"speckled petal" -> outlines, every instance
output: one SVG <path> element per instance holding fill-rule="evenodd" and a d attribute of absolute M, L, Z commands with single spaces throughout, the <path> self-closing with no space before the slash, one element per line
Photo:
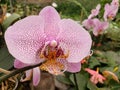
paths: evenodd
<path fill-rule="evenodd" d="M 43 9 L 41 11 L 39 15 L 42 16 L 43 20 L 44 18 L 45 24 L 45 32 L 48 37 L 48 40 L 53 39 L 56 37 L 59 31 L 57 23 L 60 21 L 60 17 L 58 13 L 53 7 L 49 6 L 48 6 Z"/>
<path fill-rule="evenodd" d="M 40 71 L 39 67 L 37 67 L 33 69 L 33 85 L 36 86 L 39 84 L 40 78 Z"/>
<path fill-rule="evenodd" d="M 57 38 L 57 40 L 58 40 L 61 47 L 62 48 L 69 51 L 69 55 L 67 59 L 69 63 L 70 62 L 75 63 L 79 62 L 84 58 L 89 55 L 92 42 L 90 35 L 83 27 L 76 22 L 70 19 L 63 19 L 65 20 L 61 20 L 61 22 L 59 24 L 60 32 Z"/>
<path fill-rule="evenodd" d="M 68 66 L 67 71 L 74 73 L 79 72 L 81 69 L 81 63 L 68 63 Z"/>
<path fill-rule="evenodd" d="M 21 61 L 21 62 L 31 64 L 29 63 L 33 64 L 36 63 L 40 61 L 37 54 L 38 54 L 38 52 L 40 48 L 44 43 L 45 38 L 44 29 L 44 24 L 43 19 L 39 16 L 29 16 L 25 18 L 21 20 L 20 20 L 10 27 L 9 27 L 5 33 L 5 40 L 9 51 L 13 56 Z"/>

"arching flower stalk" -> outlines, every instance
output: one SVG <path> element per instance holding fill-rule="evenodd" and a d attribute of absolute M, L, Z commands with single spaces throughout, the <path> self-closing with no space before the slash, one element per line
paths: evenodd
<path fill-rule="evenodd" d="M 21 68 L 29 65 L 33 65 L 41 62 L 43 64 L 39 67 L 37 67 L 30 70 L 26 71 L 26 79 L 31 79 L 29 78 L 33 76 L 33 84 L 36 85 L 39 83 L 40 77 L 40 69 L 43 70 L 47 71 L 52 74 L 57 75 L 63 73 L 64 71 L 68 71 L 73 73 L 75 72 L 79 72 L 81 68 L 81 64 L 80 61 L 84 58 L 90 54 L 90 50 L 92 42 L 91 38 L 88 32 L 80 25 L 76 22 L 70 19 L 60 19 L 60 17 L 56 10 L 52 7 L 48 6 L 41 10 L 41 11 L 37 17 L 37 15 L 29 16 L 17 22 L 6 30 L 5 35 L 5 40 L 9 51 L 16 59 L 13 65 L 17 68 Z"/>

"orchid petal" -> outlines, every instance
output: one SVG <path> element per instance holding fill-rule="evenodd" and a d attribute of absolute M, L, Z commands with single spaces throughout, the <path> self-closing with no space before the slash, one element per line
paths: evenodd
<path fill-rule="evenodd" d="M 44 30 L 45 28 L 45 33 L 48 37 L 48 40 L 51 39 L 55 38 L 57 35 L 59 31 L 57 23 L 60 21 L 60 17 L 58 13 L 53 7 L 49 6 L 48 6 L 43 9 L 41 11 L 39 15 L 42 16 L 43 20 L 44 18 L 45 23 L 45 27 Z"/>
<path fill-rule="evenodd" d="M 92 19 L 87 19 L 82 22 L 83 26 L 87 29 L 91 29 L 92 28 L 94 24 Z"/>
<path fill-rule="evenodd" d="M 81 63 L 68 63 L 68 66 L 67 71 L 72 72 L 72 73 L 79 72 L 81 69 Z"/>
<path fill-rule="evenodd" d="M 39 67 L 37 67 L 33 69 L 33 85 L 36 86 L 39 84 L 40 78 L 40 71 Z"/>
<path fill-rule="evenodd" d="M 21 62 L 26 63 L 31 63 L 33 64 L 39 62 L 40 60 L 37 56 L 38 52 L 40 48 L 44 43 L 45 38 L 44 29 L 44 23 L 41 17 L 39 16 L 30 16 L 25 18 L 21 20 L 20 20 L 13 25 L 14 26 L 9 27 L 5 33 L 5 37 L 6 43 L 8 47 L 9 52 L 16 58 L 20 60 Z"/>
<path fill-rule="evenodd" d="M 107 21 L 107 17 L 110 7 L 110 5 L 109 4 L 105 4 L 104 10 L 105 8 L 104 16 L 103 16 L 105 21 Z"/>
<path fill-rule="evenodd" d="M 88 17 L 88 19 L 90 19 L 98 15 L 100 10 L 101 6 L 99 3 L 94 10 L 93 8 L 91 11 L 91 13 Z"/>
<path fill-rule="evenodd" d="M 31 77 L 32 75 L 32 69 L 28 70 L 26 72 L 26 77 Z"/>
<path fill-rule="evenodd" d="M 20 61 L 16 59 L 14 61 L 14 67 L 20 69 L 18 68 L 22 68 L 29 65 L 26 65 L 28 64 L 23 63 Z"/>
<path fill-rule="evenodd" d="M 21 81 L 23 82 L 31 80 L 32 76 L 32 70 L 27 70 L 26 73 L 26 77 L 23 79 L 22 77 Z"/>
<path fill-rule="evenodd" d="M 67 62 L 71 62 L 75 63 L 79 62 L 84 58 L 90 53 L 90 50 L 92 42 L 91 38 L 88 32 L 84 29 L 76 22 L 72 20 L 68 19 L 63 19 L 59 24 L 60 32 L 57 38 L 57 40 L 58 40 L 61 47 L 68 50 L 69 51 L 69 55 L 67 59 L 69 61 Z"/>
<path fill-rule="evenodd" d="M 88 68 L 85 68 L 85 72 L 86 71 L 92 75 L 95 75 L 97 72 Z"/>
<path fill-rule="evenodd" d="M 108 22 L 102 22 L 98 19 L 94 18 L 96 19 L 93 19 L 94 25 L 94 26 L 93 30 L 94 28 L 93 33 L 95 36 L 99 36 L 97 35 L 104 31 L 108 28 L 109 24 Z"/>
<path fill-rule="evenodd" d="M 99 82 L 97 77 L 98 76 L 94 75 L 93 76 L 92 75 L 90 79 L 91 81 L 92 82 L 95 84 L 97 84 Z"/>

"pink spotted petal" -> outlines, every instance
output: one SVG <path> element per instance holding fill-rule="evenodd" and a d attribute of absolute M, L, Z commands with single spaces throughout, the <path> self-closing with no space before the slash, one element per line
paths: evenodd
<path fill-rule="evenodd" d="M 92 42 L 90 35 L 86 30 L 81 27 L 83 26 L 81 26 L 76 22 L 70 19 L 64 19 L 62 20 L 61 20 L 59 24 L 60 32 L 57 38 L 57 40 L 58 40 L 61 47 L 62 48 L 69 51 L 69 55 L 67 59 L 69 63 L 70 62 L 75 63 L 79 62 L 84 58 L 90 53 L 90 50 Z"/>
<path fill-rule="evenodd" d="M 81 63 L 68 63 L 68 66 L 67 71 L 72 72 L 72 73 L 79 72 L 81 69 Z"/>
<path fill-rule="evenodd" d="M 8 47 L 9 52 L 16 58 L 20 60 L 21 62 L 25 63 L 29 63 L 33 64 L 41 61 L 40 60 L 38 57 L 38 53 L 40 48 L 44 43 L 45 38 L 44 29 L 44 24 L 43 19 L 39 16 L 30 16 L 25 18 L 21 20 L 20 20 L 10 27 L 9 27 L 5 33 L 5 40 Z"/>
<path fill-rule="evenodd" d="M 27 64 L 23 63 L 19 60 L 15 59 L 14 63 L 14 67 L 20 69 L 18 68 L 22 68 L 28 66 Z"/>
<path fill-rule="evenodd" d="M 44 18 L 45 24 L 45 29 L 44 27 L 46 35 L 48 36 L 48 40 L 53 39 L 56 37 L 59 31 L 57 23 L 60 21 L 60 17 L 58 13 L 53 7 L 49 6 L 48 6 L 43 9 L 41 11 L 39 15 L 42 16 L 43 20 Z"/>
<path fill-rule="evenodd" d="M 39 84 L 40 78 L 40 71 L 39 67 L 37 67 L 33 69 L 33 85 L 36 86 Z"/>

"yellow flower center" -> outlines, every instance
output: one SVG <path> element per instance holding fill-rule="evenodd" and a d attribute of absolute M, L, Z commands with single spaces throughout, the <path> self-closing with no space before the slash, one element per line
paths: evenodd
<path fill-rule="evenodd" d="M 55 41 L 54 42 L 53 41 L 51 45 L 47 44 L 49 45 L 45 45 L 45 47 L 43 49 L 40 54 L 40 58 L 44 58 L 46 60 L 40 67 L 41 70 L 43 70 L 47 71 L 52 74 L 56 75 L 61 74 L 65 71 L 66 71 L 67 67 L 67 62 L 66 58 L 69 56 L 69 52 L 66 54 L 64 54 L 63 50 L 59 47 L 58 46 Z"/>

